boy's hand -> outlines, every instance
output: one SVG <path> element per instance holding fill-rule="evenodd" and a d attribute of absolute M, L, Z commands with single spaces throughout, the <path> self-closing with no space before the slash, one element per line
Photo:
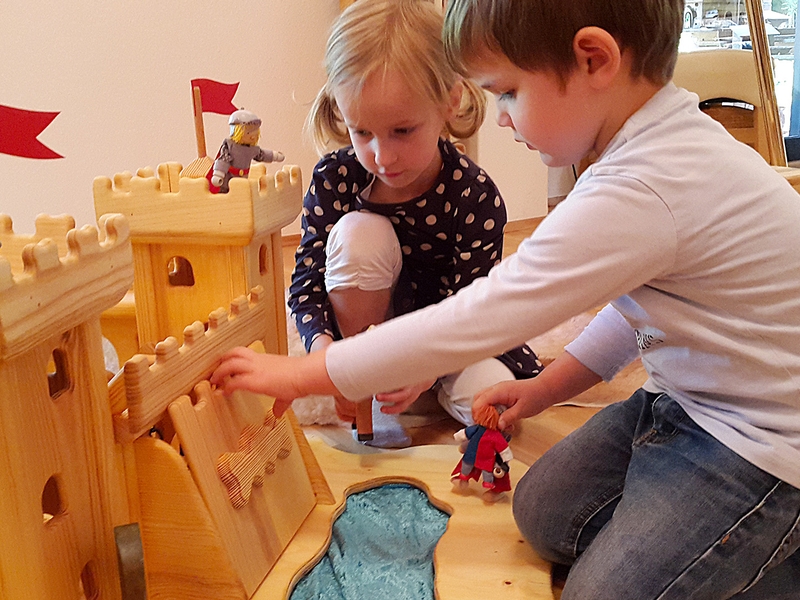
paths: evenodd
<path fill-rule="evenodd" d="M 432 387 L 436 379 L 409 386 L 390 392 L 376 394 L 375 399 L 382 404 L 381 412 L 388 414 L 398 414 L 404 411 L 424 392 Z"/>
<path fill-rule="evenodd" d="M 514 424 L 521 419 L 533 416 L 555 404 L 567 401 L 600 382 L 602 378 L 581 363 L 567 352 L 563 353 L 532 379 L 501 382 L 476 394 L 473 404 L 473 416 L 477 409 L 485 404 L 506 406 L 507 410 L 500 415 L 499 422 L 500 429 L 510 431 Z"/>
<path fill-rule="evenodd" d="M 290 357 L 268 354 L 261 354 L 247 348 L 240 347 L 233 349 L 224 355 L 221 362 L 210 378 L 210 382 L 215 385 L 227 396 L 237 390 L 242 389 L 275 397 L 273 412 L 276 417 L 280 417 L 291 404 L 293 399 L 302 395 L 295 387 L 293 379 L 293 371 Z"/>
<path fill-rule="evenodd" d="M 473 415 L 475 415 L 478 409 L 484 405 L 501 405 L 507 408 L 500 416 L 498 425 L 500 430 L 509 432 L 513 431 L 515 425 L 520 419 L 536 415 L 550 405 L 537 402 L 536 385 L 536 378 L 529 380 L 516 380 L 500 382 L 476 394 L 473 403 Z"/>

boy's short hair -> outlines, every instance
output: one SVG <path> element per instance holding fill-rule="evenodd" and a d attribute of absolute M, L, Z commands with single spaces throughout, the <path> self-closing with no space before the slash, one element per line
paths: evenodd
<path fill-rule="evenodd" d="M 516 66 L 529 71 L 552 70 L 564 80 L 576 65 L 573 43 L 574 35 L 583 27 L 594 26 L 602 28 L 614 37 L 623 52 L 630 52 L 632 56 L 632 77 L 642 76 L 656 84 L 665 84 L 672 78 L 683 22 L 684 0 L 555 0 L 448 0 L 445 18 L 444 39 L 448 59 L 461 73 L 466 73 L 470 63 L 492 53 L 502 53 Z"/>

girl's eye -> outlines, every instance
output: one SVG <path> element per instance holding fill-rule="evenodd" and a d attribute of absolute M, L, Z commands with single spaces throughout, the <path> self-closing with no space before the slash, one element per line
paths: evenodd
<path fill-rule="evenodd" d="M 350 134 L 352 134 L 359 137 L 369 137 L 369 132 L 365 130 L 356 129 L 352 129 Z"/>
<path fill-rule="evenodd" d="M 503 92 L 499 94 L 499 100 L 511 100 L 515 98 L 516 92 L 515 90 L 508 90 L 510 91 Z"/>
<path fill-rule="evenodd" d="M 394 130 L 395 134 L 400 135 L 407 135 L 413 132 L 415 128 L 411 127 L 404 127 L 402 128 L 397 128 Z"/>

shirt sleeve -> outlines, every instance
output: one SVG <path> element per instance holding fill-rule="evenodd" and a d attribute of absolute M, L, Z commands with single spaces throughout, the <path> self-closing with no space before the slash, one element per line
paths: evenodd
<path fill-rule="evenodd" d="M 592 320 L 578 337 L 566 346 L 565 350 L 585 366 L 608 382 L 627 365 L 639 356 L 639 350 L 634 329 L 610 303 L 604 307 Z"/>
<path fill-rule="evenodd" d="M 274 161 L 274 150 L 266 150 L 259 147 L 259 151 L 253 159 L 253 161 L 270 163 Z"/>

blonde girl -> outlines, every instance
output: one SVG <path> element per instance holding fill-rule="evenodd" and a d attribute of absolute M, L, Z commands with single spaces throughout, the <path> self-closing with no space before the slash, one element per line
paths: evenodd
<path fill-rule="evenodd" d="M 485 116 L 485 96 L 474 84 L 458 76 L 447 64 L 441 39 L 442 14 L 433 3 L 423 0 L 359 0 L 343 12 L 328 40 L 325 58 L 327 80 L 316 98 L 307 125 L 319 149 L 340 148 L 324 155 L 315 167 L 303 207 L 302 234 L 291 285 L 289 304 L 306 350 L 312 352 L 395 316 L 439 302 L 488 272 L 501 259 L 506 210 L 499 192 L 485 172 L 456 148 L 449 138 L 467 138 L 476 132 Z M 525 345 L 446 377 L 375 396 L 385 416 L 402 412 L 433 384 L 442 407 L 460 423 L 471 424 L 471 399 L 476 392 L 499 381 L 532 377 L 542 365 Z M 387 445 L 406 445 L 409 440 L 403 436 Z"/>

